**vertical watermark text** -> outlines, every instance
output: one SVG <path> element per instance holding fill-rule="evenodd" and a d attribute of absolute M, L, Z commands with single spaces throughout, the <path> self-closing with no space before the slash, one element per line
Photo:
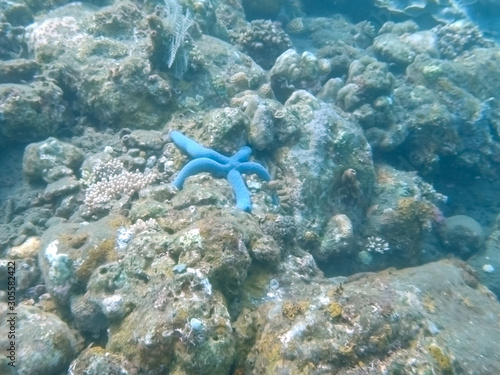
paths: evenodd
<path fill-rule="evenodd" d="M 6 356 L 8 360 L 8 365 L 12 367 L 16 367 L 16 320 L 17 316 L 16 307 L 16 266 L 15 261 L 9 261 L 7 265 L 8 269 L 7 286 L 7 300 L 8 304 L 7 321 L 7 348 L 3 348 L 6 350 Z"/>

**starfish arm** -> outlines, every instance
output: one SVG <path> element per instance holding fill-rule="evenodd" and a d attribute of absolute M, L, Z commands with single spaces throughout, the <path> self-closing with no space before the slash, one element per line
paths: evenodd
<path fill-rule="evenodd" d="M 190 138 L 177 131 L 170 131 L 170 137 L 175 144 L 183 151 L 193 158 L 206 158 L 211 159 L 220 163 L 225 164 L 229 161 L 229 158 L 211 149 L 205 147 L 199 144 Z"/>
<path fill-rule="evenodd" d="M 237 170 L 233 169 L 228 172 L 226 179 L 232 187 L 236 200 L 236 206 L 240 209 L 247 212 L 251 212 L 252 208 L 251 197 L 250 199 L 250 194 L 240 173 Z"/>
<path fill-rule="evenodd" d="M 237 153 L 230 157 L 231 161 L 235 161 L 239 163 L 242 162 L 247 162 L 250 158 L 250 156 L 252 152 L 251 148 L 247 146 L 244 146 L 240 148 L 240 149 Z"/>
<path fill-rule="evenodd" d="M 229 171 L 229 167 L 219 163 L 211 159 L 201 157 L 203 158 L 198 158 L 191 161 L 184 166 L 179 173 L 172 183 L 177 189 L 182 189 L 184 184 L 185 180 L 189 177 L 202 172 L 207 172 L 217 177 L 225 177 Z"/>
<path fill-rule="evenodd" d="M 239 173 L 250 174 L 255 174 L 260 178 L 265 181 L 270 181 L 271 177 L 267 170 L 261 165 L 257 163 L 253 162 L 246 162 L 239 165 L 236 168 Z"/>

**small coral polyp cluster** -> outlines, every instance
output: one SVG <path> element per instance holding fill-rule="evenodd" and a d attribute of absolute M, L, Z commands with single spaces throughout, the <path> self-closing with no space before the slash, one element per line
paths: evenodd
<path fill-rule="evenodd" d="M 138 171 L 132 172 L 125 170 L 122 163 L 114 158 L 111 162 L 102 164 L 96 164 L 89 178 L 95 180 L 86 188 L 84 201 L 85 211 L 81 214 L 88 217 L 97 210 L 101 209 L 103 205 L 115 198 L 122 195 L 132 195 L 154 182 L 158 177 L 157 173 L 151 171 L 144 173 Z"/>

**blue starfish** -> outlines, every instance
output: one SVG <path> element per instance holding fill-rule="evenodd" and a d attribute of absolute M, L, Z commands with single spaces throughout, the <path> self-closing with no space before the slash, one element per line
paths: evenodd
<path fill-rule="evenodd" d="M 248 161 L 252 151 L 249 147 L 243 146 L 237 153 L 230 157 L 225 156 L 211 149 L 205 147 L 177 131 L 171 131 L 170 136 L 176 146 L 193 158 L 193 159 L 184 166 L 172 183 L 177 189 L 182 189 L 186 178 L 202 172 L 207 172 L 218 178 L 226 178 L 232 187 L 236 198 L 236 203 L 237 207 L 247 212 L 251 212 L 252 206 L 250 194 L 241 174 L 255 174 L 265 181 L 269 181 L 271 178 L 267 170 L 261 165 L 257 163 Z"/>

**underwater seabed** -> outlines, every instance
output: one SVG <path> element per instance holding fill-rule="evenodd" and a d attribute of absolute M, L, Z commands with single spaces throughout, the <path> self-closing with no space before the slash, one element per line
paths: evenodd
<path fill-rule="evenodd" d="M 500 157 L 500 48 L 463 15 L 466 8 L 483 30 L 494 30 L 492 2 L 405 0 L 113 0 L 71 3 L 14 0 L 0 4 L 0 349 L 1 375 L 167 375 L 366 375 L 481 375 L 500 374 Z"/>

